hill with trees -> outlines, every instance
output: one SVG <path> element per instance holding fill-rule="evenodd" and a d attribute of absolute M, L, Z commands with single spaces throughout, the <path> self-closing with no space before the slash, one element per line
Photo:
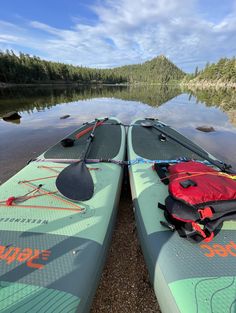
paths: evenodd
<path fill-rule="evenodd" d="M 168 83 L 177 82 L 184 78 L 186 74 L 175 65 L 169 60 L 165 56 L 161 55 L 153 59 L 142 64 L 130 65 L 115 68 L 114 71 L 119 74 L 119 76 L 123 77 L 127 77 L 127 81 L 132 84 L 135 83 L 156 83 L 156 82 L 165 84 Z"/>
<path fill-rule="evenodd" d="M 101 69 L 78 66 L 43 60 L 38 57 L 20 53 L 17 55 L 12 51 L 7 50 L 6 52 L 0 52 L 0 82 L 8 84 L 25 84 L 56 83 L 99 84 L 119 84 L 124 83 L 128 84 L 141 83 L 169 83 L 181 80 L 186 74 L 182 71 L 165 57 L 161 56 L 155 58 L 142 64 L 130 65 L 108 69 Z"/>
<path fill-rule="evenodd" d="M 216 63 L 211 64 L 207 63 L 205 68 L 199 72 L 197 67 L 194 74 L 186 75 L 183 81 L 183 83 L 188 83 L 191 85 L 197 85 L 195 86 L 205 85 L 207 88 L 209 85 L 228 86 L 235 86 L 236 84 L 236 59 L 234 56 L 232 59 L 224 58 L 222 58 Z"/>

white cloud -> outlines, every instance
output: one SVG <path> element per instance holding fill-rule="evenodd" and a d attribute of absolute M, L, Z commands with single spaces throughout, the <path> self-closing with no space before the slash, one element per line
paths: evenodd
<path fill-rule="evenodd" d="M 15 25 L 14 24 L 3 21 L 0 21 L 0 44 L 16 44 L 22 41 L 22 36 L 20 36 L 20 32 L 21 32 L 25 31 L 21 28 L 19 28 Z M 18 35 L 15 34 L 19 33 L 18 34 Z"/>
<path fill-rule="evenodd" d="M 0 42 L 3 43 L 16 43 L 20 41 L 18 37 L 11 35 L 3 35 L 5 34 L 1 35 L 0 33 Z"/>
<path fill-rule="evenodd" d="M 223 56 L 231 56 L 236 54 L 236 10 L 232 7 L 231 15 L 225 16 L 217 22 L 208 21 L 204 14 L 197 13 L 196 7 L 198 2 L 194 0 L 122 0 L 118 2 L 110 0 L 106 0 L 101 4 L 94 5 L 90 8 L 96 13 L 98 21 L 90 25 L 80 23 L 74 18 L 74 23 L 70 29 L 61 29 L 50 26 L 37 21 L 30 21 L 27 29 L 16 29 L 16 25 L 0 22 L 1 29 L 0 36 L 0 48 L 2 43 L 12 44 L 17 43 L 17 38 L 21 38 L 20 43 L 23 51 L 30 47 L 37 54 L 48 59 L 81 65 L 105 67 L 135 63 L 139 63 L 161 54 L 168 56 L 172 61 L 185 69 L 193 70 L 196 65 L 202 66 L 208 61 L 214 61 Z"/>

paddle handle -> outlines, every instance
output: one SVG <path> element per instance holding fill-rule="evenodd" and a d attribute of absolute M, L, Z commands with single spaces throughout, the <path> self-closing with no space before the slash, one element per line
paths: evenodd
<path fill-rule="evenodd" d="M 92 128 L 95 126 L 92 126 L 87 128 L 75 135 L 76 139 L 78 139 L 82 137 L 82 136 L 86 134 L 90 131 L 94 129 Z M 96 127 L 97 127 L 103 124 L 104 122 L 105 121 L 100 121 L 98 122 Z"/>

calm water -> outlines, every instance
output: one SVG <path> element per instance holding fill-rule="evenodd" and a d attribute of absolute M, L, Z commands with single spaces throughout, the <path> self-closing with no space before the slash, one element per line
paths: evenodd
<path fill-rule="evenodd" d="M 62 87 L 52 89 L 48 87 L 44 88 L 15 88 L 0 90 L 0 117 L 8 112 L 18 111 L 22 117 L 19 124 L 5 121 L 0 118 L 0 181 L 3 182 L 14 174 L 25 165 L 28 160 L 38 155 L 84 122 L 103 116 L 115 116 L 125 123 L 129 123 L 136 117 L 156 117 L 174 127 L 219 158 L 236 167 L 236 92 L 232 90 L 195 92 L 183 91 L 177 88 L 167 88 L 167 86 L 123 87 L 118 87 L 88 88 L 69 88 Z M 216 131 L 211 133 L 202 133 L 195 128 L 203 125 L 213 126 Z M 71 115 L 66 119 L 60 119 L 60 117 L 67 114 Z"/>

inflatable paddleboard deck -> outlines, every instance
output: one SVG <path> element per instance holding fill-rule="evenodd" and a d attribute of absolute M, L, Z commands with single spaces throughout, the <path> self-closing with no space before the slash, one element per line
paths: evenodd
<path fill-rule="evenodd" d="M 40 156 L 37 161 L 33 161 L 0 187 L 0 312 L 58 312 L 88 312 L 99 281 L 104 264 L 112 233 L 121 189 L 123 169 L 120 165 L 109 163 L 99 163 L 87 164 L 94 183 L 94 195 L 90 200 L 82 202 L 71 201 L 62 196 L 56 188 L 55 181 L 60 171 L 71 163 L 67 160 L 78 159 L 86 144 L 87 139 L 91 131 L 76 140 L 76 134 L 94 125 L 94 121 L 73 132 L 68 138 L 75 139 L 73 147 L 64 147 L 59 143 Z M 95 138 L 91 144 L 91 148 L 87 158 L 92 159 L 101 159 L 123 160 L 125 155 L 125 128 L 120 125 L 109 125 L 118 123 L 118 119 L 112 118 L 95 129 Z"/>
<path fill-rule="evenodd" d="M 217 236 L 209 243 L 202 242 L 198 244 L 194 244 L 180 237 L 177 232 L 172 232 L 161 225 L 159 221 L 165 221 L 163 210 L 158 208 L 158 202 L 165 204 L 165 199 L 168 194 L 167 186 L 162 183 L 156 172 L 152 170 L 152 162 L 148 163 L 137 162 L 129 166 L 130 182 L 135 211 L 135 215 L 138 234 L 150 276 L 162 313 L 229 313 L 236 312 L 236 223 L 232 221 L 224 223 L 223 227 Z M 201 160 L 199 156 L 168 137 L 163 135 L 162 131 L 173 136 L 190 147 L 197 149 L 201 154 L 216 160 L 215 158 L 170 127 L 155 120 L 137 120 L 132 123 L 136 125 L 129 128 L 128 135 L 128 158 L 132 161 L 138 158 L 151 160 L 173 160 L 182 157 Z M 148 122 L 154 124 L 158 129 L 151 127 L 142 127 Z"/>

